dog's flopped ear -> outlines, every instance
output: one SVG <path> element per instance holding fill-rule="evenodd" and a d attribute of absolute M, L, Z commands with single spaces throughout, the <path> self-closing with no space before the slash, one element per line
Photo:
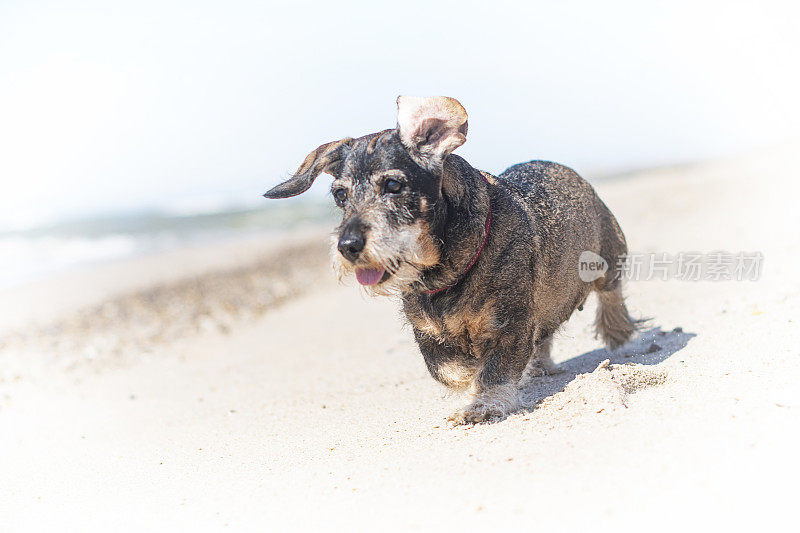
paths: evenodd
<path fill-rule="evenodd" d="M 318 175 L 323 172 L 337 176 L 340 170 L 342 161 L 346 155 L 346 150 L 351 146 L 352 138 L 347 138 L 322 145 L 308 155 L 298 169 L 290 179 L 278 185 L 266 192 L 263 196 L 272 199 L 286 198 L 298 195 L 309 189 Z"/>
<path fill-rule="evenodd" d="M 429 97 L 399 96 L 397 100 L 398 112 L 398 131 L 400 140 L 415 160 L 435 173 L 441 173 L 442 165 L 447 155 L 466 142 L 467 127 L 468 127 L 466 110 L 456 99 L 442 96 Z"/>

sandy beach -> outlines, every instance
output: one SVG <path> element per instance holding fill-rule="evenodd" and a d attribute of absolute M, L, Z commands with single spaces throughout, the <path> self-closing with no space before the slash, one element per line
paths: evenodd
<path fill-rule="evenodd" d="M 172 252 L 95 267 L 0 295 L 0 531 L 82 531 L 332 529 L 348 526 L 356 530 L 479 529 L 503 527 L 602 530 L 670 530 L 677 528 L 784 530 L 790 528 L 800 472 L 800 302 L 800 286 L 795 273 L 800 260 L 798 194 L 800 190 L 800 152 L 794 146 L 694 164 L 639 172 L 594 183 L 600 195 L 619 220 L 632 252 L 759 252 L 763 255 L 763 272 L 757 281 L 632 280 L 626 291 L 632 314 L 652 318 L 636 341 L 610 354 L 593 335 L 594 299 L 557 336 L 553 355 L 565 372 L 538 379 L 523 391 L 529 408 L 497 423 L 451 428 L 445 417 L 465 400 L 446 391 L 430 377 L 395 300 L 364 297 L 353 282 L 339 286 L 327 261 L 329 228 L 319 228 L 264 242 L 250 240 Z M 337 333 L 344 324 L 359 328 L 358 343 Z"/>

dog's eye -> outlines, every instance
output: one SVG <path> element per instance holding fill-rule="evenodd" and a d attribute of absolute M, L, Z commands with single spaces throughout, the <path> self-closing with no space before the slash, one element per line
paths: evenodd
<path fill-rule="evenodd" d="M 387 179 L 384 184 L 384 192 L 391 194 L 396 194 L 400 192 L 403 188 L 403 184 L 397 180 L 391 179 Z"/>
<path fill-rule="evenodd" d="M 347 192 L 344 188 L 340 188 L 333 191 L 333 195 L 335 200 L 338 205 L 342 206 L 346 202 L 347 198 Z"/>

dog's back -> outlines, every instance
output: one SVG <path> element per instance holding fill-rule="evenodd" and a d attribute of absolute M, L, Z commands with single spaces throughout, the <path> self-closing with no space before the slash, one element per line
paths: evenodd
<path fill-rule="evenodd" d="M 614 216 L 598 196 L 591 185 L 570 168 L 560 164 L 547 161 L 531 161 L 511 166 L 498 176 L 508 187 L 511 193 L 531 210 L 546 241 L 541 244 L 545 246 L 551 245 L 555 247 L 552 251 L 562 255 L 573 255 L 587 250 L 598 254 L 608 263 L 609 269 L 604 277 L 596 285 L 599 290 L 619 279 L 618 259 L 628 252 L 625 238 Z M 544 249 L 545 254 L 552 250 Z"/>
<path fill-rule="evenodd" d="M 614 216 L 597 195 L 591 185 L 570 168 L 549 161 L 532 161 L 511 166 L 497 177 L 531 218 L 537 234 L 535 272 L 537 301 L 533 303 L 540 315 L 559 324 L 568 318 L 574 309 L 583 303 L 591 290 L 597 291 L 600 301 L 596 325 L 599 334 L 611 349 L 626 342 L 636 328 L 636 322 L 628 315 L 621 293 L 621 281 L 622 267 L 627 249 L 625 238 Z M 580 275 L 579 262 L 585 252 L 596 254 L 604 260 L 608 269 L 589 285 Z M 564 300 L 565 293 L 573 293 L 573 302 Z"/>

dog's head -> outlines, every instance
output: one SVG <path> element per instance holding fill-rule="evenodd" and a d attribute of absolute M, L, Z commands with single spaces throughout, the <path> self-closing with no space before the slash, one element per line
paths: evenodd
<path fill-rule="evenodd" d="M 354 139 L 348 138 L 324 144 L 309 154 L 294 176 L 264 194 L 268 198 L 284 198 L 297 195 L 309 189 L 316 177 L 323 172 L 334 176 L 331 191 L 334 201 L 343 211 L 343 219 L 334 236 L 333 263 L 341 278 L 354 271 L 359 282 L 375 294 L 403 294 L 420 278 L 422 270 L 438 265 L 440 258 L 440 246 L 434 235 L 438 204 L 441 197 L 443 167 L 447 156 L 466 141 L 467 113 L 456 99 L 444 97 L 425 98 L 402 96 L 398 98 L 398 124 L 396 128 Z"/>

